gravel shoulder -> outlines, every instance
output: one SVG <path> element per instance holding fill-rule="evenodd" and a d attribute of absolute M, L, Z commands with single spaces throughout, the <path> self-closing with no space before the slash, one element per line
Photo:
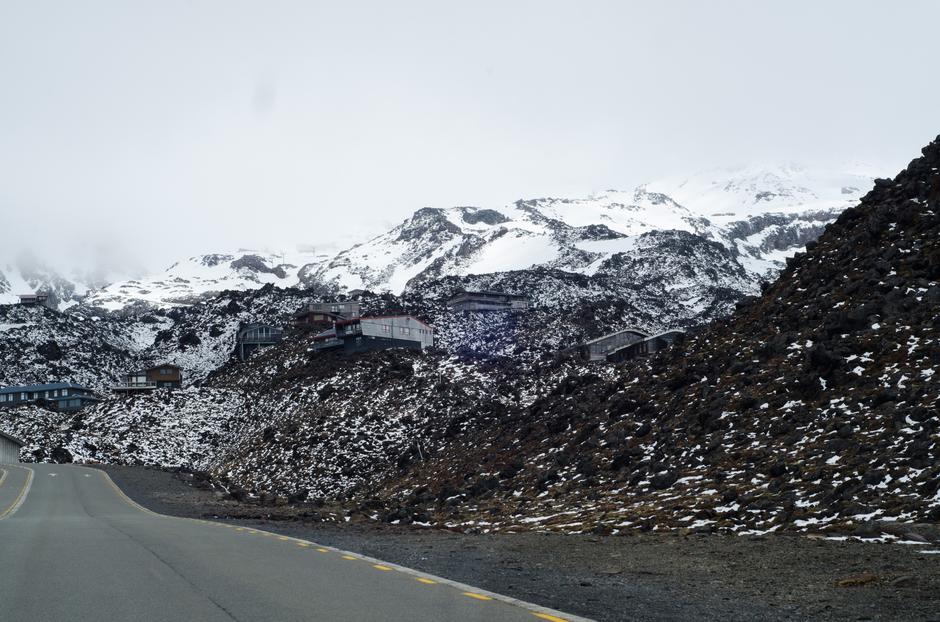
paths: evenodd
<path fill-rule="evenodd" d="M 101 466 L 130 498 L 153 511 L 182 517 L 207 518 L 239 523 L 364 554 L 600 621 L 717 619 L 735 620 L 940 620 L 940 547 L 824 540 L 793 536 L 744 537 L 713 535 L 640 534 L 627 536 L 599 536 L 532 533 L 510 534 L 471 534 L 361 522 L 341 524 L 316 520 L 327 512 L 307 506 L 262 507 L 225 500 L 211 490 L 201 488 L 171 472 L 140 467 Z"/>

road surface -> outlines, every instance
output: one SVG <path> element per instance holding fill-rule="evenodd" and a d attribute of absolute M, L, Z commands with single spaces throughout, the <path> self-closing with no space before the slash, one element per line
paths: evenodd
<path fill-rule="evenodd" d="M 404 568 L 305 541 L 233 525 L 158 515 L 133 504 L 102 471 L 77 466 L 55 465 L 0 465 L 0 620 L 6 622 L 67 620 L 71 622 L 126 621 L 300 621 L 494 621 L 584 620 Z"/>

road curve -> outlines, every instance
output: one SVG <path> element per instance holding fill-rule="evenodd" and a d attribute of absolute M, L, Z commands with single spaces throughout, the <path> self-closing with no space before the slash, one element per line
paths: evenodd
<path fill-rule="evenodd" d="M 585 620 L 386 563 L 301 540 L 244 527 L 159 515 L 132 503 L 102 471 L 77 466 L 55 465 L 2 465 L 0 480 L 0 619 L 10 622 L 70 620 L 76 622 L 108 620 L 159 622 L 200 621 L 410 621 L 581 621 Z"/>

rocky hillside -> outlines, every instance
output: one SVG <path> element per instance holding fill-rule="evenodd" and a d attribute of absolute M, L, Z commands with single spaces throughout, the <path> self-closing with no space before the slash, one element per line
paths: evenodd
<path fill-rule="evenodd" d="M 191 369 L 200 387 L 132 399 L 112 398 L 75 416 L 22 408 L 0 422 L 4 429 L 29 439 L 28 454 L 43 459 L 182 465 L 205 471 L 234 496 L 259 500 L 333 498 L 360 518 L 474 529 L 552 529 L 576 531 L 676 528 L 753 533 L 784 529 L 857 529 L 871 519 L 937 520 L 937 379 L 938 219 L 940 148 L 935 142 L 894 181 L 880 181 L 858 206 L 845 211 L 806 252 L 790 260 L 779 280 L 725 318 L 753 276 L 740 262 L 741 250 L 705 235 L 709 226 L 693 218 L 686 224 L 706 229 L 634 232 L 630 253 L 607 253 L 590 273 L 550 266 L 518 271 L 412 278 L 405 294 L 357 293 L 367 313 L 409 312 L 435 324 L 438 348 L 425 354 L 386 352 L 353 357 L 313 354 L 309 333 L 290 331 L 282 343 L 241 363 L 232 358 L 237 324 L 258 319 L 281 324 L 298 304 L 324 290 L 273 287 L 225 292 L 177 308 L 120 314 L 84 306 L 67 316 L 36 309 L 43 323 L 68 321 L 108 330 L 148 323 L 152 342 L 136 351 L 124 346 L 133 361 L 172 359 Z M 686 341 L 657 357 L 620 367 L 592 366 L 556 357 L 557 348 L 631 324 L 693 327 Z M 529 293 L 536 304 L 528 313 L 451 314 L 441 300 L 460 286 Z M 24 361 L 40 338 L 18 325 L 6 331 L 21 341 Z M 7 308 L 7 324 L 24 324 L 23 310 Z"/>
<path fill-rule="evenodd" d="M 858 206 L 844 212 L 807 251 L 790 260 L 780 279 L 755 299 L 742 302 L 735 314 L 691 335 L 684 344 L 652 359 L 620 368 L 612 378 L 586 370 L 571 376 L 526 408 L 512 411 L 491 427 L 470 429 L 419 464 L 374 487 L 363 500 L 364 512 L 376 507 L 386 520 L 422 520 L 457 528 L 504 529 L 531 528 L 612 531 L 666 527 L 756 533 L 778 530 L 838 530 L 873 536 L 893 523 L 940 521 L 940 378 L 940 315 L 940 142 L 935 141 L 894 180 L 879 180 Z"/>

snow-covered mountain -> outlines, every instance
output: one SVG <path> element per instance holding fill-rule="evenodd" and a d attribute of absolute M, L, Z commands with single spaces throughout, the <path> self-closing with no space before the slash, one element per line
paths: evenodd
<path fill-rule="evenodd" d="M 289 254 L 241 249 L 232 253 L 218 253 L 191 257 L 175 263 L 162 273 L 145 278 L 114 283 L 93 293 L 86 298 L 85 304 L 110 310 L 118 310 L 135 303 L 143 303 L 159 307 L 170 307 L 190 304 L 207 295 L 227 290 L 242 291 L 260 288 L 269 284 L 280 287 L 289 287 L 298 285 L 301 279 L 300 272 L 306 266 L 326 261 L 326 256 L 297 252 Z"/>
<path fill-rule="evenodd" d="M 63 309 L 73 305 L 92 289 L 103 284 L 90 275 L 74 275 L 67 277 L 27 254 L 0 260 L 0 304 L 10 304 L 19 301 L 19 295 L 42 291 L 49 294 L 53 304 Z"/>
<path fill-rule="evenodd" d="M 136 307 L 168 308 L 189 304 L 224 290 L 243 291 L 267 286 L 315 288 L 327 293 L 360 289 L 401 294 L 436 279 L 537 269 L 565 271 L 592 277 L 615 276 L 624 280 L 641 264 L 639 279 L 661 279 L 667 289 L 688 289 L 690 275 L 710 266 L 694 266 L 697 260 L 715 251 L 702 252 L 702 245 L 719 244 L 731 255 L 719 261 L 718 271 L 730 276 L 712 277 L 710 285 L 751 293 L 760 281 L 772 277 L 787 258 L 820 234 L 825 225 L 869 190 L 873 177 L 858 165 L 834 172 L 787 165 L 714 170 L 686 178 L 666 179 L 626 191 L 610 190 L 582 198 L 542 198 L 518 201 L 497 209 L 472 207 L 424 208 L 384 234 L 335 254 L 287 253 L 247 250 L 190 257 L 151 277 L 116 282 L 85 294 L 90 287 L 53 274 L 30 274 L 0 269 L 0 302 L 11 302 L 21 290 L 53 291 L 62 308 L 83 297 L 83 305 L 110 311 Z M 659 275 L 657 257 L 669 257 L 668 263 L 685 263 Z"/>
<path fill-rule="evenodd" d="M 321 281 L 334 282 L 345 288 L 366 288 L 399 292 L 422 281 L 443 276 L 491 273 L 545 267 L 592 275 L 607 269 L 614 258 L 627 257 L 650 245 L 651 232 L 682 231 L 726 246 L 753 278 L 766 278 L 781 268 L 786 257 L 798 251 L 844 209 L 854 204 L 871 186 L 872 178 L 860 173 L 817 172 L 791 165 L 772 169 L 756 168 L 715 171 L 680 180 L 667 180 L 638 187 L 632 191 L 611 190 L 582 199 L 545 198 L 519 201 L 498 210 L 459 207 L 447 209 L 424 208 L 389 232 L 340 253 L 316 270 L 306 270 Z"/>

